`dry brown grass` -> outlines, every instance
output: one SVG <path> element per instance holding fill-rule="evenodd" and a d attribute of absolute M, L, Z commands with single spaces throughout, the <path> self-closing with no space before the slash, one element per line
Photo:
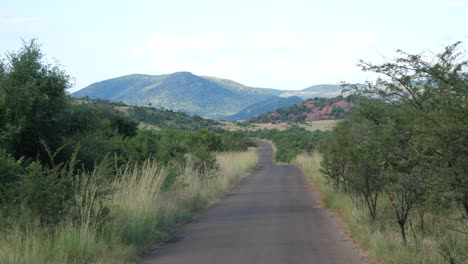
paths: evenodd
<path fill-rule="evenodd" d="M 167 239 L 178 223 L 190 218 L 194 212 L 218 200 L 228 190 L 242 178 L 255 168 L 258 161 L 256 150 L 252 149 L 246 152 L 218 153 L 217 158 L 220 167 L 219 171 L 202 175 L 188 166 L 182 169 L 181 174 L 177 177 L 181 185 L 173 190 L 162 191 L 161 186 L 169 171 L 150 159 L 142 164 L 133 166 L 127 166 L 120 177 L 112 181 L 110 185 L 114 191 L 112 195 L 105 200 L 101 202 L 107 206 L 109 220 L 100 229 L 93 224 L 95 220 L 91 214 L 86 214 L 87 218 L 80 224 L 66 222 L 54 231 L 44 230 L 33 224 L 26 230 L 15 229 L 11 230 L 0 230 L 0 263 L 73 263 L 77 264 L 94 263 L 133 263 L 136 256 L 142 250 Z M 79 198 L 85 201 L 90 191 L 85 189 Z M 91 212 L 95 211 L 96 207 L 91 208 L 85 207 L 84 211 Z"/>
<path fill-rule="evenodd" d="M 315 121 L 303 123 L 278 123 L 272 124 L 274 123 L 262 124 L 250 124 L 243 126 L 238 125 L 234 122 L 221 121 L 221 128 L 230 131 L 252 131 L 266 129 L 275 129 L 281 131 L 286 130 L 294 126 L 298 126 L 310 131 L 320 130 L 324 131 L 331 130 L 336 124 L 338 120 L 321 120 L 319 121 Z"/>

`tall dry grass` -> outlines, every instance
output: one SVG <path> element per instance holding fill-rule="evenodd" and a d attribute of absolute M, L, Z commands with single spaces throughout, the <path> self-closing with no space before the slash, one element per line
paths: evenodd
<path fill-rule="evenodd" d="M 48 230 L 35 224 L 34 220 L 30 220 L 27 226 L 0 230 L 0 263 L 128 263 L 133 261 L 135 257 L 149 249 L 151 245 L 162 242 L 168 238 L 178 223 L 188 219 L 198 210 L 216 201 L 228 190 L 243 177 L 249 174 L 256 166 L 258 159 L 255 149 L 247 152 L 223 153 L 216 154 L 220 170 L 202 175 L 189 167 L 180 168 L 176 187 L 163 191 L 162 185 L 169 172 L 150 159 L 139 165 L 128 166 L 121 171 L 121 175 L 111 182 L 104 191 L 111 191 L 111 195 L 106 199 L 98 200 L 98 192 L 102 191 L 94 180 L 101 171 L 97 168 L 92 174 L 79 176 L 77 192 L 75 196 L 81 206 L 77 209 L 78 220 L 65 221 L 61 226 Z"/>
<path fill-rule="evenodd" d="M 397 224 L 392 211 L 382 199 L 378 205 L 379 219 L 374 223 L 370 220 L 367 210 L 358 197 L 354 197 L 336 190 L 329 185 L 320 171 L 320 165 L 321 157 L 318 153 L 298 155 L 291 163 L 301 168 L 320 191 L 325 206 L 337 212 L 350 230 L 354 239 L 358 241 L 362 248 L 366 251 L 370 258 L 380 263 L 399 264 L 428 263 L 450 263 L 450 259 L 455 263 L 468 263 L 468 235 L 459 232 L 448 230 L 446 226 L 452 226 L 464 230 L 459 221 L 453 220 L 447 215 L 440 215 L 428 214 L 424 233 L 418 232 L 416 225 L 410 232 L 408 246 L 403 245 Z M 417 215 L 413 215 L 413 219 L 417 219 Z"/>

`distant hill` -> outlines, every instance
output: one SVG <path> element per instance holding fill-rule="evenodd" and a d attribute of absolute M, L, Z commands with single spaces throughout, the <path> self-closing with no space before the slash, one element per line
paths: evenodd
<path fill-rule="evenodd" d="M 300 122 L 323 120 L 330 120 L 343 118 L 347 115 L 355 100 L 355 96 L 349 96 L 345 98 L 339 96 L 334 98 L 315 98 L 309 99 L 302 103 L 287 107 L 280 108 L 275 111 L 260 115 L 249 119 L 249 123 L 269 123 L 292 122 Z"/>
<path fill-rule="evenodd" d="M 296 104 L 298 104 L 305 101 L 298 97 L 294 96 L 292 97 L 288 97 L 284 98 L 280 97 L 265 100 L 254 104 L 244 109 L 233 115 L 223 118 L 225 120 L 245 120 L 257 116 L 257 115 L 273 111 L 279 108 L 286 107 Z"/>
<path fill-rule="evenodd" d="M 260 91 L 268 93 L 272 95 L 279 96 L 288 92 L 291 92 L 287 90 L 281 90 L 269 88 L 256 88 L 254 89 L 259 89 Z M 284 96 L 287 97 L 289 96 Z"/>
<path fill-rule="evenodd" d="M 312 98 L 319 97 L 331 98 L 334 97 L 341 95 L 341 93 L 343 89 L 340 85 L 323 84 L 319 85 L 315 85 L 298 91 L 287 91 L 279 96 L 283 97 L 287 97 L 296 96 L 301 98 L 305 100 Z"/>
<path fill-rule="evenodd" d="M 187 72 L 180 72 L 172 74 L 151 76 L 138 74 L 120 77 L 95 83 L 72 94 L 73 97 L 78 98 L 87 96 L 91 99 L 99 98 L 117 102 L 121 101 L 127 104 L 143 106 L 150 105 L 157 108 L 165 108 L 197 115 L 209 118 L 218 118 L 235 114 L 246 107 L 261 101 L 274 98 L 276 97 L 270 93 L 261 91 L 260 89 L 248 87 L 233 81 L 211 77 L 200 77 Z"/>

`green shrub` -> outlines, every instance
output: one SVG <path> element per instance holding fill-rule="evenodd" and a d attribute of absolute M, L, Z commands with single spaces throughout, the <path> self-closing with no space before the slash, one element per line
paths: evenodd
<path fill-rule="evenodd" d="M 18 190 L 17 186 L 21 178 L 23 172 L 23 168 L 19 159 L 19 161 L 15 159 L 9 154 L 4 150 L 0 149 L 0 212 L 4 212 L 8 211 L 17 205 L 16 201 L 18 196 Z"/>
<path fill-rule="evenodd" d="M 250 133 L 252 137 L 253 136 L 273 141 L 277 149 L 276 156 L 276 160 L 282 162 L 289 162 L 295 157 L 299 154 L 303 152 L 310 152 L 314 151 L 320 142 L 324 139 L 328 132 L 317 131 L 309 132 L 302 128 L 298 127 L 293 127 L 284 131 L 272 130 L 262 130 Z"/>

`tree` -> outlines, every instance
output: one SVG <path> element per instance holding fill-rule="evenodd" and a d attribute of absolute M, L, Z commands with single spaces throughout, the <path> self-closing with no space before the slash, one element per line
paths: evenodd
<path fill-rule="evenodd" d="M 425 54 L 409 54 L 398 50 L 399 57 L 386 63 L 375 65 L 371 63 L 361 61 L 360 65 L 364 71 L 376 72 L 382 76 L 374 82 L 368 82 L 366 86 L 343 84 L 358 94 L 364 94 L 380 97 L 396 108 L 402 109 L 402 115 L 411 116 L 411 129 L 412 137 L 408 144 L 408 148 L 416 151 L 419 159 L 424 160 L 432 173 L 438 173 L 440 180 L 439 193 L 456 192 L 465 217 L 468 217 L 468 112 L 467 108 L 468 84 L 468 61 L 463 59 L 463 55 L 460 51 L 460 41 L 447 47 L 432 59 L 427 58 Z"/>
<path fill-rule="evenodd" d="M 321 149 L 323 154 L 322 171 L 327 178 L 333 183 L 336 188 L 343 188 L 347 193 L 358 194 L 363 200 L 367 207 L 371 220 L 375 222 L 377 215 L 377 201 L 384 189 L 385 183 L 383 171 L 383 161 L 386 154 L 386 139 L 382 134 L 383 124 L 387 121 L 384 116 L 386 105 L 376 100 L 365 99 L 363 98 L 353 111 L 351 117 L 339 123 L 332 133 L 331 138 L 323 144 Z"/>
<path fill-rule="evenodd" d="M 0 121 L 0 145 L 17 158 L 22 156 L 33 158 L 38 154 L 38 150 L 42 149 L 40 139 L 44 140 L 50 148 L 57 148 L 63 143 L 60 131 L 62 118 L 68 103 L 66 89 L 70 87 L 70 77 L 57 66 L 43 63 L 43 55 L 35 39 L 31 41 L 23 43 L 23 47 L 17 52 L 9 53 L 0 67 Z"/>
<path fill-rule="evenodd" d="M 420 210 L 424 210 L 423 202 L 428 198 L 435 198 L 441 200 L 457 196 L 456 202 L 462 207 L 462 219 L 468 219 L 468 112 L 466 107 L 468 91 L 468 61 L 462 59 L 463 54 L 458 52 L 460 43 L 459 42 L 447 47 L 433 59 L 427 59 L 424 53 L 413 55 L 398 50 L 399 58 L 378 65 L 361 61 L 360 65 L 364 71 L 372 71 L 382 75 L 378 79 L 363 86 L 344 84 L 347 89 L 352 91 L 357 95 L 366 95 L 383 101 L 387 107 L 381 109 L 375 108 L 357 107 L 352 113 L 370 121 L 369 125 L 362 122 L 371 132 L 374 124 L 379 124 L 370 135 L 379 134 L 378 140 L 372 140 L 373 148 L 385 150 L 378 160 L 381 172 L 384 177 L 385 186 L 384 191 L 389 195 L 390 203 L 394 210 L 404 243 L 406 243 L 405 225 L 412 210 L 417 206 Z M 349 129 L 348 134 L 352 139 L 359 138 L 363 131 L 353 135 Z M 358 159 L 350 163 L 350 168 L 359 163 Z M 420 211 L 421 227 L 424 220 Z M 361 174 L 362 179 L 367 176 Z"/>

